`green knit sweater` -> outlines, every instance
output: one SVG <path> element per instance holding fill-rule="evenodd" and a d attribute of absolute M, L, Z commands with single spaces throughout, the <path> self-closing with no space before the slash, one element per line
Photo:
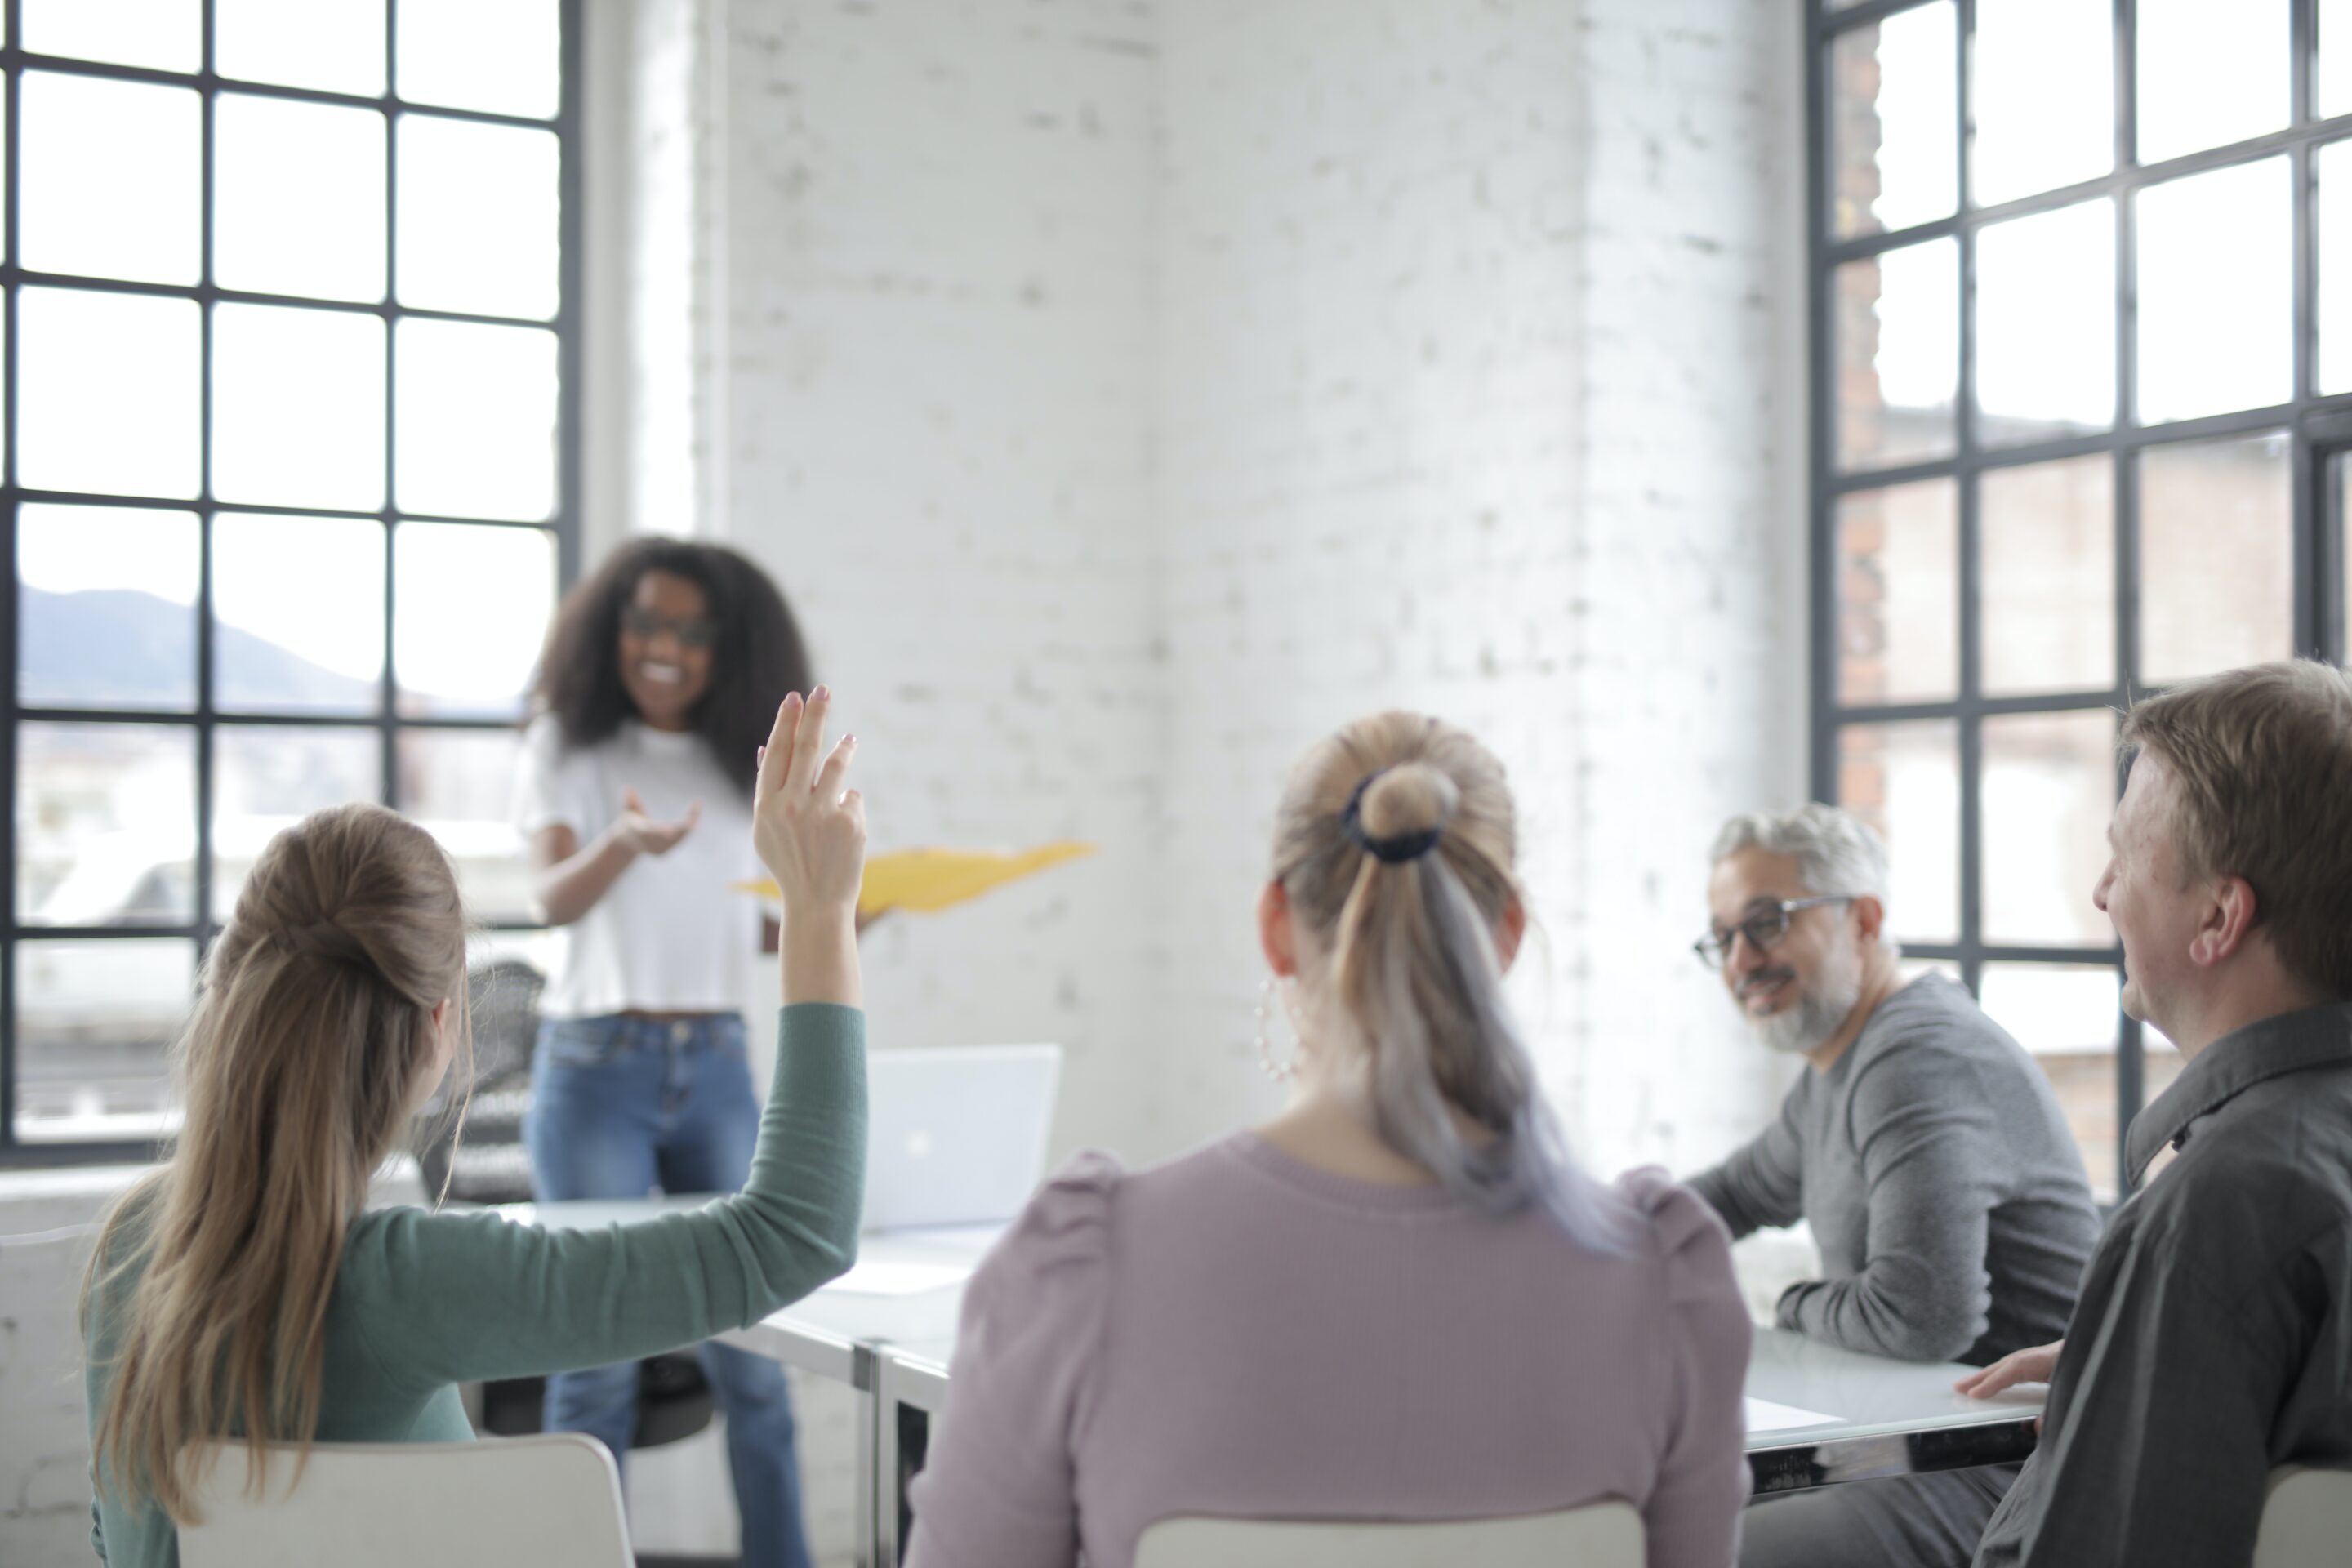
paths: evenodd
<path fill-rule="evenodd" d="M 599 1230 L 553 1230 L 511 1223 L 492 1213 L 436 1214 L 410 1206 L 365 1212 L 350 1227 L 326 1321 L 323 1384 L 317 1439 L 333 1442 L 453 1441 L 474 1436 L 455 1387 L 458 1383 L 541 1374 L 641 1358 L 756 1321 L 844 1273 L 854 1261 L 860 1220 L 866 1134 L 864 1013 L 856 1008 L 810 1003 L 781 1010 L 776 1072 L 744 1191 L 698 1210 Z M 174 1526 L 149 1503 L 122 1499 L 104 1468 L 93 1468 L 93 1546 L 113 1568 L 174 1568 L 178 1554 Z M 123 1310 L 139 1275 L 144 1232 L 134 1223 L 118 1236 L 133 1264 L 101 1289 L 87 1326 L 86 1394 L 93 1434 L 108 1393 Z"/>

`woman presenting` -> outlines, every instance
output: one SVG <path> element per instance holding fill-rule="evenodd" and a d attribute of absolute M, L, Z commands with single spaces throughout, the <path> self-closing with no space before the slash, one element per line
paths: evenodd
<path fill-rule="evenodd" d="M 564 600 L 544 650 L 517 785 L 516 822 L 527 839 L 541 913 L 570 934 L 543 993 L 527 1135 L 538 1197 L 545 1201 L 737 1191 L 745 1180 L 759 1123 L 741 1011 L 761 942 L 761 910 L 729 884 L 761 874 L 749 847 L 754 773 L 746 763 L 767 737 L 780 697 L 810 688 L 800 633 L 780 592 L 748 559 L 722 547 L 651 537 L 625 544 Z M 713 1342 L 698 1352 L 725 1419 L 745 1568 L 804 1568 L 808 1563 L 792 1411 L 783 1372 L 775 1362 Z M 545 1427 L 593 1434 L 624 1461 L 635 1426 L 638 1371 L 634 1362 L 548 1378 Z"/>

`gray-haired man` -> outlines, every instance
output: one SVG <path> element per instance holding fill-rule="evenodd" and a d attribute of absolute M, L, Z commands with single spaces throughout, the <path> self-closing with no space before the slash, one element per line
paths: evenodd
<path fill-rule="evenodd" d="M 2022 1050 L 1956 983 L 1936 974 L 1904 983 L 1886 931 L 1887 857 L 1875 834 L 1843 810 L 1818 805 L 1734 818 L 1717 837 L 1709 889 L 1711 931 L 1696 944 L 1764 1045 L 1810 1062 L 1771 1127 L 1690 1184 L 1738 1236 L 1807 1219 L 1822 1257 L 1824 1278 L 1792 1285 L 1777 1302 L 1779 1325 L 1848 1349 L 1908 1360 L 1990 1363 L 2012 1351 L 2049 1341 L 2063 1327 L 2100 1228 L 2081 1162 L 2047 1080 Z M 2017 1468 L 2007 1466 L 1817 1489 L 1759 1502 L 1746 1516 L 1742 1560 L 1747 1565 L 1965 1564 Z"/>

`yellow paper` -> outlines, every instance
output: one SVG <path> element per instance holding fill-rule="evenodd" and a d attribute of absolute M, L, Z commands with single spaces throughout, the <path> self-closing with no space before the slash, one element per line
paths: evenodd
<path fill-rule="evenodd" d="M 859 915 L 869 918 L 887 910 L 931 912 L 960 904 L 1052 866 L 1096 853 L 1094 845 L 1061 840 L 1022 852 L 964 850 L 932 847 L 898 851 L 868 858 L 858 903 Z M 772 879 L 735 883 L 736 889 L 774 900 L 781 896 Z"/>

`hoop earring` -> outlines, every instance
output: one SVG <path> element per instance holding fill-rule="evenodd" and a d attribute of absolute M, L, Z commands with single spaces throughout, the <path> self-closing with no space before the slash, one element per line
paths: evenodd
<path fill-rule="evenodd" d="M 1296 1074 L 1297 1065 L 1295 1052 L 1288 1060 L 1276 1060 L 1268 1024 L 1276 1005 L 1278 980 L 1270 974 L 1265 982 L 1255 1008 L 1256 1049 L 1260 1066 L 1269 1079 L 1277 1082 L 1287 1080 Z"/>

